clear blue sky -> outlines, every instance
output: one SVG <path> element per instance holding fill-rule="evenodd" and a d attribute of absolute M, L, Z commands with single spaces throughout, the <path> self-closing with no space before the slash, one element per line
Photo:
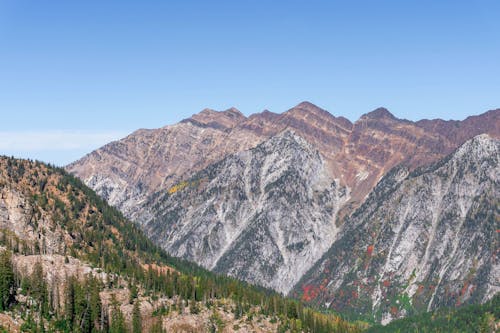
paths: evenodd
<path fill-rule="evenodd" d="M 410 119 L 430 118 L 459 119 L 500 106 L 500 1 L 249 1 L 46 1 L 0 0 L 0 153 L 36 158 L 62 165 L 107 142 L 139 128 L 152 128 L 174 123 L 206 107 L 224 109 L 234 105 L 246 115 L 266 109 L 281 112 L 304 100 L 309 100 L 336 115 L 343 115 L 353 120 L 379 106 L 385 106 L 398 117 Z"/>

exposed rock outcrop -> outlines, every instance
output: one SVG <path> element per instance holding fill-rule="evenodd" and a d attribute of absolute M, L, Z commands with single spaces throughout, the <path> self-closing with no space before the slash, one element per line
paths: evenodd
<path fill-rule="evenodd" d="M 443 306 L 455 306 L 465 303 L 484 302 L 500 291 L 500 263 L 498 259 L 500 216 L 498 209 L 500 194 L 500 141 L 484 134 L 467 142 L 448 157 L 430 166 L 411 172 L 402 167 L 394 169 L 379 182 L 366 201 L 346 222 L 338 238 L 330 249 L 306 275 L 296 287 L 295 293 L 307 301 L 328 306 L 337 310 L 371 314 L 383 323 L 416 311 L 431 310 Z"/>
<path fill-rule="evenodd" d="M 338 181 L 330 178 L 324 161 L 318 151 L 293 132 L 287 131 L 247 151 L 231 155 L 195 174 L 192 178 L 156 195 L 147 205 L 151 219 L 144 221 L 144 228 L 150 237 L 172 254 L 194 261 L 210 269 L 227 274 L 286 293 L 297 282 L 300 277 L 330 246 L 338 230 L 335 221 L 338 210 L 349 198 L 348 189 L 340 185 Z"/>

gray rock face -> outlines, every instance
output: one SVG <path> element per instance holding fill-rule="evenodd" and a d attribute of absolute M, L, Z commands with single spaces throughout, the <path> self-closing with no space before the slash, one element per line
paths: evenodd
<path fill-rule="evenodd" d="M 344 224 L 344 228 L 331 248 L 297 285 L 294 292 L 310 302 L 326 305 L 338 310 L 349 310 L 373 315 L 384 323 L 416 311 L 429 310 L 442 306 L 455 306 L 463 303 L 484 302 L 500 290 L 500 264 L 498 259 L 500 219 L 499 209 L 500 187 L 500 141 L 484 134 L 467 142 L 447 158 L 431 166 L 410 173 L 404 168 L 395 169 L 382 179 L 365 202 Z"/>
<path fill-rule="evenodd" d="M 68 166 L 67 170 L 76 175 L 112 205 L 117 208 L 128 217 L 134 220 L 142 217 L 142 211 L 137 210 L 150 195 L 161 189 L 167 189 L 189 175 L 201 170 L 211 164 L 222 159 L 226 155 L 255 146 L 263 140 L 249 133 L 228 137 L 231 129 L 244 119 L 244 116 L 231 109 L 223 112 L 205 110 L 191 118 L 174 125 L 152 130 L 142 129 L 136 131 L 125 138 L 108 144 Z M 218 118 L 218 122 L 213 121 Z"/>
<path fill-rule="evenodd" d="M 286 131 L 250 150 L 231 155 L 199 172 L 188 180 L 180 183 L 168 190 L 156 194 L 144 207 L 150 217 L 142 221 L 144 228 L 150 237 L 173 255 L 195 261 L 207 268 L 286 293 L 311 266 L 331 245 L 338 231 L 335 221 L 338 210 L 349 198 L 349 190 L 328 176 L 324 162 L 318 151 L 295 133 Z"/>
<path fill-rule="evenodd" d="M 43 254 L 63 253 L 65 246 L 63 239 L 67 236 L 60 226 L 55 223 L 49 217 L 42 213 L 36 213 L 30 201 L 21 192 L 7 186 L 0 186 L 0 230 L 7 230 L 11 232 L 28 246 L 32 252 L 31 244 L 40 244 L 40 249 Z M 18 246 L 22 248 L 22 243 Z"/>

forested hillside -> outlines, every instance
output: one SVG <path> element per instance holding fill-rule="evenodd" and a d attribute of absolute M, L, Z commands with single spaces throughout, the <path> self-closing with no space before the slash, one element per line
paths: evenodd
<path fill-rule="evenodd" d="M 169 256 L 145 237 L 141 231 L 74 177 L 64 171 L 38 162 L 0 157 L 0 300 L 0 323 L 6 330 L 34 332 L 132 332 L 149 331 L 154 332 L 191 330 L 221 332 L 239 331 L 358 332 L 358 328 L 331 314 L 323 314 L 304 307 L 300 302 L 285 298 L 276 293 L 209 272 L 195 265 Z"/>
<path fill-rule="evenodd" d="M 496 295 L 493 299 L 481 305 L 472 305 L 459 308 L 445 308 L 432 312 L 425 313 L 417 316 L 402 319 L 392 322 L 386 326 L 374 326 L 367 330 L 366 333 L 414 333 L 437 332 L 447 333 L 464 332 L 479 332 L 483 333 L 498 332 L 500 329 L 499 317 L 500 319 L 500 295 Z"/>

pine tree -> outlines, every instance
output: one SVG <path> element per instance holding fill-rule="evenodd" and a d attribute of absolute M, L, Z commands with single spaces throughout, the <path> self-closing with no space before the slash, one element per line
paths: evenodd
<path fill-rule="evenodd" d="M 41 262 L 37 262 L 34 266 L 33 272 L 30 280 L 30 287 L 31 295 L 36 301 L 38 308 L 38 310 L 41 316 L 45 316 L 49 313 L 48 294 L 48 290 L 47 285 L 44 278 L 43 267 Z"/>
<path fill-rule="evenodd" d="M 67 322 L 71 324 L 71 326 L 72 326 L 75 320 L 75 279 L 72 277 L 68 279 L 66 287 L 66 301 L 65 310 L 66 318 Z"/>
<path fill-rule="evenodd" d="M 141 333 L 142 331 L 142 321 L 140 309 L 140 301 L 138 299 L 134 304 L 134 306 L 132 316 L 132 332 L 135 333 Z"/>
<path fill-rule="evenodd" d="M 0 311 L 6 310 L 14 299 L 15 283 L 14 275 L 12 265 L 11 259 L 11 255 L 10 251 L 3 251 L 0 255 Z"/>
<path fill-rule="evenodd" d="M 111 324 L 109 329 L 109 333 L 126 333 L 127 329 L 125 324 L 125 320 L 122 312 L 121 311 L 117 301 L 116 300 L 113 295 L 112 301 L 113 307 L 111 319 Z"/>
<path fill-rule="evenodd" d="M 90 303 L 90 317 L 92 325 L 92 332 L 96 332 L 102 329 L 102 306 L 99 293 L 100 291 L 100 283 L 95 277 L 89 277 L 90 293 L 90 297 L 89 295 Z"/>
<path fill-rule="evenodd" d="M 132 304 L 133 304 L 135 299 L 137 298 L 138 294 L 138 290 L 136 284 L 133 282 L 129 281 L 129 288 L 130 292 L 129 297 L 129 303 Z"/>

